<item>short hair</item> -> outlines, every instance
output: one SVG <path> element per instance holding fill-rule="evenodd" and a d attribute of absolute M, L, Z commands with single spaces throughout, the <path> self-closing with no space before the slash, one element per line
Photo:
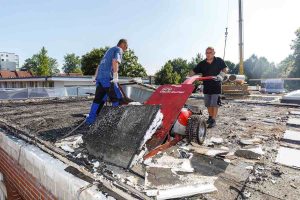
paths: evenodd
<path fill-rule="evenodd" d="M 208 49 L 213 51 L 214 52 L 215 52 L 214 48 L 210 46 L 205 49 L 208 50 Z"/>
<path fill-rule="evenodd" d="M 125 39 L 120 39 L 117 45 L 118 46 L 119 46 L 123 43 L 126 43 L 127 45 L 127 40 Z"/>

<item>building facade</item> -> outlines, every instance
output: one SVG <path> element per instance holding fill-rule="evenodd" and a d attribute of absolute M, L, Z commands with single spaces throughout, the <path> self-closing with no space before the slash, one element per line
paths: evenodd
<path fill-rule="evenodd" d="M 19 56 L 14 53 L 2 52 L 0 52 L 0 70 L 3 70 L 16 71 L 17 68 L 19 68 Z"/>

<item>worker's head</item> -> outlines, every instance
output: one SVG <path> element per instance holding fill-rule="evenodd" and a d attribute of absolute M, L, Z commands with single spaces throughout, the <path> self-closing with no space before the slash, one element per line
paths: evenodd
<path fill-rule="evenodd" d="M 207 47 L 206 50 L 206 52 L 205 52 L 207 60 L 212 60 L 213 59 L 215 55 L 215 51 L 213 47 Z"/>
<path fill-rule="evenodd" d="M 117 45 L 119 47 L 124 51 L 126 51 L 128 47 L 128 44 L 126 39 L 120 39 Z"/>

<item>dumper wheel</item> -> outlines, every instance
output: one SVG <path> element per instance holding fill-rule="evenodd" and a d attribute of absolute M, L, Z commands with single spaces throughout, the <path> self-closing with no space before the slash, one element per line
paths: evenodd
<path fill-rule="evenodd" d="M 202 115 L 193 115 L 188 119 L 188 123 L 186 129 L 186 133 L 188 141 L 189 142 L 196 142 L 199 144 L 203 144 L 204 141 L 206 136 L 206 124 L 205 120 L 200 116 Z"/>

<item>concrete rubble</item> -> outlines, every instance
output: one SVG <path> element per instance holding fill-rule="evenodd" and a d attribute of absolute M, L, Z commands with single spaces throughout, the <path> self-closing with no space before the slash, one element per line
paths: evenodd
<path fill-rule="evenodd" d="M 154 196 L 158 199 L 168 199 L 179 198 L 183 197 L 190 196 L 197 194 L 213 192 L 217 190 L 214 185 L 214 181 L 218 178 L 216 177 L 202 176 L 198 174 L 192 173 L 177 174 L 173 172 L 170 168 L 163 168 L 147 167 L 145 184 L 146 188 L 146 193 L 150 196 Z"/>
<path fill-rule="evenodd" d="M 255 159 L 259 160 L 264 153 L 261 147 L 262 146 L 256 146 L 254 147 L 250 147 L 236 150 L 234 154 L 234 155 L 248 159 Z"/>
<path fill-rule="evenodd" d="M 210 142 L 214 144 L 218 144 L 218 145 L 223 143 L 223 141 L 224 143 L 223 138 L 219 137 L 210 137 L 212 138 L 208 139 L 208 143 L 210 143 Z"/>
<path fill-rule="evenodd" d="M 278 154 L 275 162 L 278 163 L 288 166 L 298 168 L 300 169 L 300 159 L 299 154 L 300 156 L 300 150 L 289 148 L 284 147 L 280 147 L 278 151 Z"/>
<path fill-rule="evenodd" d="M 82 138 L 82 134 L 79 135 L 71 136 L 60 140 L 55 143 L 55 146 L 58 147 L 59 147 L 66 151 L 70 152 L 74 152 L 74 149 L 78 148 L 83 142 Z"/>
<path fill-rule="evenodd" d="M 163 168 L 168 168 L 172 170 L 172 172 L 179 172 L 177 171 L 184 172 L 193 172 L 194 170 L 194 169 L 191 164 L 190 159 L 184 158 L 177 158 L 165 154 L 160 157 L 156 159 L 152 158 L 150 158 L 144 161 L 144 164 L 150 167 Z"/>
<path fill-rule="evenodd" d="M 289 118 L 288 123 L 287 121 L 287 125 L 295 127 L 300 127 L 300 118 Z"/>
<path fill-rule="evenodd" d="M 300 144 L 300 129 L 299 131 L 291 130 L 286 130 L 282 138 L 282 140 L 288 142 L 298 144 Z"/>
<path fill-rule="evenodd" d="M 289 112 L 291 115 L 296 115 L 300 116 L 300 110 L 293 110 Z"/>
<path fill-rule="evenodd" d="M 148 126 L 140 129 L 143 133 L 135 133 L 143 137 L 139 138 L 140 143 L 127 138 L 133 145 L 139 157 L 134 157 L 138 162 L 129 171 L 127 161 L 122 164 L 123 167 L 108 162 L 102 157 L 91 154 L 84 139 L 87 135 L 87 127 L 80 128 L 67 138 L 61 139 L 84 119 L 84 114 L 88 113 L 91 99 L 87 99 L 49 100 L 30 102 L 16 102 L 2 103 L 0 109 L 0 128 L 4 135 L 11 133 L 29 135 L 44 142 L 58 152 L 62 153 L 62 157 L 54 159 L 61 162 L 55 170 L 63 172 L 81 180 L 85 179 L 80 170 L 88 174 L 90 179 L 97 182 L 105 177 L 112 182 L 105 186 L 114 185 L 100 195 L 109 194 L 104 198 L 129 199 L 165 199 L 178 198 L 199 199 L 298 199 L 300 194 L 299 151 L 298 137 L 299 129 L 297 123 L 300 118 L 295 109 L 287 106 L 270 105 L 265 102 L 253 102 L 224 100 L 217 121 L 217 126 L 212 129 L 208 129 L 206 142 L 201 146 L 194 143 L 188 144 L 184 141 L 169 149 L 143 162 L 141 158 L 146 149 L 142 147 L 145 142 L 143 138 L 148 129 L 155 130 L 161 120 L 155 120 L 158 112 L 153 112 L 153 118 L 147 122 Z M 207 113 L 201 100 L 190 98 L 186 104 L 199 107 L 207 118 Z M 100 188 L 95 186 L 86 190 L 80 195 L 96 195 L 98 190 L 103 191 L 105 187 Z M 81 182 L 79 188 L 88 185 L 88 182 Z M 123 194 L 132 194 L 124 198 Z M 95 135 L 98 130 L 91 130 Z M 150 125 L 154 120 L 156 125 Z M 73 170 L 77 166 L 79 171 Z M 114 136 L 118 137 L 117 130 Z M 18 155 L 11 151 L 12 155 Z M 39 160 L 36 156 L 33 160 Z"/>
<path fill-rule="evenodd" d="M 242 145 L 250 145 L 261 144 L 262 143 L 262 139 L 260 138 L 254 138 L 252 139 L 241 139 L 240 142 Z"/>

